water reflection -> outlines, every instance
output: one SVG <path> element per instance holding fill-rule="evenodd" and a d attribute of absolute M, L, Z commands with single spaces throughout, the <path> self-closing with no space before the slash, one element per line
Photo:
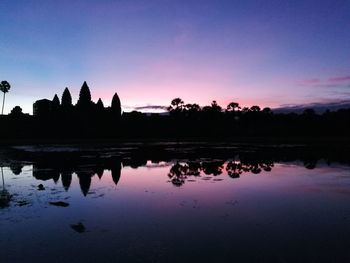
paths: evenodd
<path fill-rule="evenodd" d="M 105 152 L 63 154 L 32 154 L 16 159 L 8 159 L 2 162 L 1 186 L 12 198 L 1 206 L 0 217 L 1 240 L 0 245 L 6 252 L 4 262 L 23 262 L 29 258 L 36 262 L 43 262 L 57 252 L 57 247 L 78 257 L 77 262 L 111 262 L 116 258 L 126 262 L 181 262 L 185 258 L 189 261 L 252 262 L 304 262 L 306 258 L 310 262 L 347 262 L 350 256 L 346 246 L 350 241 L 349 219 L 350 185 L 349 168 L 346 157 L 335 163 L 328 158 L 322 159 L 314 155 L 294 155 L 290 153 L 272 154 L 268 151 L 257 152 L 232 150 L 217 154 L 203 149 L 201 154 L 192 155 L 189 150 L 178 154 L 159 156 L 159 152 L 154 152 L 113 155 Z M 65 262 L 63 255 L 58 262 Z M 335 254 L 340 260 L 333 260 Z"/>
<path fill-rule="evenodd" d="M 271 171 L 274 164 L 270 161 L 259 161 L 261 162 L 245 160 L 213 160 L 211 161 L 208 160 L 204 161 L 177 161 L 170 165 L 169 171 L 167 175 L 174 186 L 182 186 L 186 181 L 189 176 L 202 176 L 206 175 L 217 176 L 223 174 L 225 174 L 234 179 L 239 178 L 242 174 L 247 173 L 259 174 L 262 171 L 268 172 Z M 33 177 L 41 181 L 52 180 L 57 184 L 61 178 L 61 183 L 64 189 L 68 191 L 71 185 L 73 176 L 76 175 L 79 181 L 80 189 L 84 196 L 86 196 L 90 190 L 92 177 L 97 176 L 100 180 L 106 171 L 110 171 L 114 184 L 117 186 L 121 176 L 122 165 L 122 161 L 113 159 L 113 162 L 109 162 L 108 165 L 99 164 L 97 165 L 81 165 L 77 164 L 72 166 L 68 164 L 62 167 L 54 167 L 51 165 L 40 163 L 33 163 Z M 138 159 L 135 163 L 130 160 L 125 161 L 128 165 L 124 165 L 124 167 L 130 167 L 136 169 L 147 165 L 147 161 L 141 162 Z M 17 164 L 14 166 L 9 166 L 14 175 L 20 175 L 18 167 L 24 168 L 22 164 Z M 305 167 L 311 169 L 310 165 Z M 150 161 L 153 165 L 156 163 Z"/>
<path fill-rule="evenodd" d="M 198 161 L 184 162 L 182 163 L 178 162 L 171 167 L 168 176 L 171 180 L 172 183 L 176 186 L 180 186 L 184 184 L 186 179 L 190 176 L 200 176 L 202 173 L 206 175 L 211 175 L 215 176 L 220 175 L 224 173 L 230 177 L 234 179 L 239 178 L 242 173 L 248 173 L 259 174 L 262 170 L 269 173 L 274 165 L 272 162 L 254 162 L 250 163 L 246 161 L 242 162 L 238 160 L 234 161 L 230 160 L 227 161 L 223 160 L 216 160 L 214 161 L 204 161 L 202 162 Z"/>
<path fill-rule="evenodd" d="M 207 146 L 199 145 L 195 146 L 186 144 L 178 148 L 171 145 L 153 145 L 145 147 L 103 148 L 92 149 L 68 147 L 59 148 L 53 147 L 39 147 L 39 152 L 32 147 L 8 151 L 2 158 L 7 158 L 7 162 L 0 160 L 0 162 L 10 169 L 14 175 L 21 175 L 24 165 L 33 164 L 32 176 L 39 181 L 53 180 L 56 184 L 60 183 L 65 191 L 69 191 L 75 177 L 77 178 L 82 193 L 85 197 L 89 193 L 94 175 L 101 180 L 107 170 L 114 184 L 118 185 L 122 175 L 122 167 L 136 169 L 142 167 L 153 167 L 166 164 L 170 167 L 164 174 L 164 178 L 175 186 L 181 187 L 189 180 L 193 181 L 195 177 L 206 177 L 205 180 L 210 180 L 210 176 L 215 177 L 221 175 L 236 179 L 247 173 L 256 174 L 272 171 L 276 163 L 293 162 L 303 166 L 308 169 L 314 169 L 322 158 L 328 166 L 335 161 L 349 164 L 348 155 L 331 151 L 296 146 L 277 148 L 273 146 L 267 147 L 253 147 L 239 148 L 235 146 Z M 3 181 L 2 196 L 2 206 L 6 206 L 10 198 Z"/>
<path fill-rule="evenodd" d="M 134 160 L 129 158 L 123 161 L 120 159 L 113 158 L 101 161 L 100 159 L 92 159 L 93 163 L 86 162 L 82 164 L 74 162 L 58 162 L 62 165 L 58 166 L 53 162 L 39 162 L 33 163 L 33 175 L 35 179 L 42 181 L 53 180 L 56 185 L 60 181 L 64 189 L 68 191 L 72 183 L 73 177 L 77 177 L 81 191 L 84 196 L 88 194 L 91 187 L 92 177 L 96 176 L 101 180 L 106 171 L 110 171 L 113 183 L 117 185 L 120 180 L 122 172 L 122 167 L 128 167 L 135 169 L 146 166 L 150 168 L 159 166 L 167 162 L 169 169 L 167 175 L 173 185 L 179 187 L 183 185 L 189 177 L 212 176 L 226 175 L 230 178 L 235 179 L 239 178 L 246 173 L 259 174 L 262 172 L 271 172 L 274 166 L 274 162 L 270 159 L 253 158 L 253 156 L 243 156 L 240 160 L 236 155 L 235 158 L 210 160 L 206 159 L 202 160 L 179 160 L 171 162 L 145 160 L 138 158 Z M 25 164 L 18 163 L 14 163 L 8 168 L 16 175 L 20 175 Z M 310 169 L 316 168 L 317 160 L 306 160 L 301 162 L 305 168 Z M 2 200 L 10 200 L 4 197 L 9 196 L 3 181 Z M 208 177 L 207 180 L 211 179 Z"/>
<path fill-rule="evenodd" d="M 33 176 L 38 180 L 46 181 L 51 179 L 57 184 L 61 177 L 61 182 L 64 189 L 68 191 L 71 185 L 74 174 L 76 175 L 79 181 L 80 189 L 84 196 L 88 195 L 91 185 L 91 178 L 96 175 L 100 179 L 102 178 L 105 171 L 111 171 L 111 175 L 114 183 L 117 185 L 121 176 L 122 164 L 120 160 L 114 160 L 107 165 L 100 164 L 96 165 L 90 164 L 91 165 L 67 164 L 62 167 L 53 167 L 49 164 L 45 163 L 33 163 Z"/>
<path fill-rule="evenodd" d="M 2 189 L 0 191 L 0 208 L 4 208 L 9 206 L 10 198 L 11 197 L 8 191 L 6 190 L 4 176 L 3 167 L 1 167 L 2 184 Z"/>

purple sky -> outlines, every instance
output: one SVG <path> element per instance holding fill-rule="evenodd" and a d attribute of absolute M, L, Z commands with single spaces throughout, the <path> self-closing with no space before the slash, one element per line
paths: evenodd
<path fill-rule="evenodd" d="M 8 80 L 12 86 L 5 107 L 5 112 L 9 112 L 15 105 L 20 105 L 25 112 L 32 112 L 32 104 L 36 99 L 47 98 L 52 99 L 55 93 L 61 96 L 65 86 L 70 88 L 75 102 L 84 79 L 89 84 L 95 101 L 100 97 L 109 106 L 114 92 L 118 92 L 125 110 L 148 105 L 168 105 L 173 98 L 180 97 L 186 102 L 206 105 L 215 99 L 224 107 L 231 101 L 239 102 L 243 106 L 261 105 L 274 108 L 283 105 L 338 101 L 350 99 L 350 1 L 325 0 L 305 1 L 237 1 L 233 0 L 191 1 L 150 0 L 138 1 L 129 0 L 111 1 L 76 0 L 72 1 L 28 0 L 24 1 L 0 0 L 0 80 Z"/>

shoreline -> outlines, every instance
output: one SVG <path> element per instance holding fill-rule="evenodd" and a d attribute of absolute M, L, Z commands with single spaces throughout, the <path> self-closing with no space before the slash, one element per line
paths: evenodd
<path fill-rule="evenodd" d="M 47 138 L 41 139 L 37 138 L 33 139 L 32 138 L 16 139 L 0 139 L 0 146 L 37 145 L 65 145 L 69 144 L 82 145 L 110 145 L 141 144 L 197 144 L 216 143 L 245 144 L 255 144 L 271 146 L 273 144 L 278 144 L 282 145 L 284 144 L 312 146 L 335 146 L 350 147 L 350 137 L 271 137 L 220 137 L 222 138 L 203 137 L 197 138 L 185 137 L 183 138 L 80 138 L 58 139 L 55 138 L 51 139 Z M 328 145 L 321 145 L 327 143 Z"/>

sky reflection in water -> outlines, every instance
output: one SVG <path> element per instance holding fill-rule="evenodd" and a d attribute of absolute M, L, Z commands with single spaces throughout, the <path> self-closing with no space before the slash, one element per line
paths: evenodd
<path fill-rule="evenodd" d="M 34 165 L 25 165 L 17 176 L 7 167 L 3 168 L 6 189 L 12 196 L 8 206 L 0 210 L 1 245 L 4 262 L 20 262 L 28 259 L 32 262 L 60 262 L 72 259 L 70 255 L 74 255 L 74 261 L 87 262 L 92 260 L 133 262 L 204 261 L 231 262 L 236 259 L 240 262 L 307 262 L 343 262 L 350 258 L 348 247 L 350 243 L 350 167 L 334 164 L 329 166 L 322 164 L 313 169 L 307 169 L 298 162 L 266 164 L 258 166 L 259 172 L 251 166 L 240 167 L 241 173 L 232 175 L 232 164 L 240 165 L 239 161 L 203 160 L 199 162 L 167 162 L 153 163 L 149 160 L 146 165 L 135 168 L 118 166 L 121 170 L 104 170 L 102 177 L 91 173 L 93 169 L 88 165 L 73 173 L 69 187 L 62 186 L 62 176 L 50 178 L 54 173 Z M 34 177 L 43 176 L 45 171 L 48 180 L 39 180 Z M 54 202 L 61 202 L 69 206 L 63 207 Z M 38 190 L 38 184 L 43 184 L 44 190 Z M 91 182 L 86 178 L 88 174 L 92 175 Z"/>

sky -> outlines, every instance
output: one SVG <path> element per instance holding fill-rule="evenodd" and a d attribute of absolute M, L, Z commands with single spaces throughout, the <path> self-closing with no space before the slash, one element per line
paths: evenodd
<path fill-rule="evenodd" d="M 33 101 L 44 98 L 52 99 L 56 92 L 60 98 L 65 87 L 70 88 L 74 103 L 78 98 L 79 90 L 85 80 L 89 84 L 94 102 L 101 98 L 106 106 L 110 106 L 113 93 L 118 92 L 125 112 L 140 107 L 144 109 L 169 105 L 173 98 L 180 97 L 187 103 L 196 103 L 207 106 L 214 100 L 224 107 L 233 101 L 249 107 L 253 105 L 275 108 L 283 106 L 313 103 L 332 103 L 350 99 L 350 0 L 328 0 L 255 1 L 217 0 L 78 0 L 0 0 L 0 80 L 7 80 L 11 85 L 11 90 L 6 95 L 5 114 L 18 104 L 25 112 L 32 113 Z"/>

